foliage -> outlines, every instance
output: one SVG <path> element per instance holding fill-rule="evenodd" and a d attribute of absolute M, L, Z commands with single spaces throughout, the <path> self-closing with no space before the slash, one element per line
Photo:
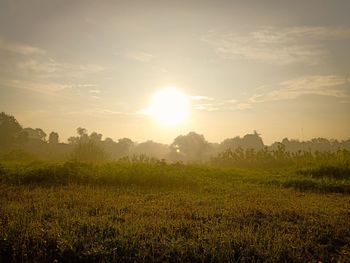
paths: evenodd
<path fill-rule="evenodd" d="M 14 143 L 18 142 L 21 137 L 22 139 L 25 135 L 22 133 L 22 127 L 14 117 L 6 114 L 2 111 L 0 114 L 0 147 L 7 147 Z"/>
<path fill-rule="evenodd" d="M 0 157 L 0 160 L 9 161 L 34 161 L 38 159 L 34 154 L 30 153 L 20 149 L 15 149 L 17 150 L 13 150 L 5 154 Z"/>
<path fill-rule="evenodd" d="M 210 145 L 205 139 L 203 135 L 200 135 L 194 132 L 191 132 L 184 136 L 181 135 L 174 139 L 174 142 L 170 146 L 170 151 L 171 155 L 169 159 L 179 161 L 177 160 L 186 161 L 200 161 L 205 160 L 209 157 L 208 153 L 210 149 Z"/>
<path fill-rule="evenodd" d="M 238 148 L 247 149 L 261 150 L 265 147 L 262 139 L 259 134 L 258 134 L 255 130 L 253 134 L 246 134 L 243 138 L 237 137 L 225 139 L 220 145 L 220 150 L 223 151 L 229 149 L 234 149 Z"/>
<path fill-rule="evenodd" d="M 310 176 L 314 178 L 323 178 L 344 179 L 350 179 L 350 166 L 348 165 L 341 166 L 327 165 L 322 165 L 322 166 L 314 168 L 310 168 L 298 170 L 298 174 L 302 175 L 306 175 Z"/>
<path fill-rule="evenodd" d="M 106 160 L 107 158 L 105 151 L 92 141 L 88 141 L 83 143 L 78 143 L 73 150 L 72 155 L 71 153 L 71 158 L 78 161 L 93 162 L 101 162 Z"/>
<path fill-rule="evenodd" d="M 186 135 L 177 136 L 170 145 L 149 141 L 137 143 L 128 138 L 121 138 L 116 141 L 110 138 L 103 139 L 103 134 L 94 131 L 89 134 L 87 129 L 81 127 L 77 128 L 77 136 L 72 136 L 68 138 L 68 143 L 59 143 L 59 134 L 55 132 L 50 133 L 47 141 L 46 134 L 41 128 L 22 128 L 14 117 L 1 112 L 0 119 L 0 154 L 6 154 L 13 150 L 19 149 L 34 155 L 41 160 L 62 161 L 66 160 L 68 155 L 69 157 L 77 153 L 72 153 L 74 148 L 80 148 L 79 144 L 83 145 L 92 143 L 103 151 L 107 155 L 109 159 L 114 160 L 136 154 L 142 154 L 157 158 L 175 162 L 180 161 L 188 163 L 198 162 L 203 163 L 211 159 L 218 165 L 242 167 L 261 167 L 278 166 L 305 165 L 309 155 L 321 155 L 322 158 L 327 158 L 328 153 L 331 155 L 336 152 L 342 150 L 350 151 L 350 139 L 342 141 L 330 140 L 323 138 L 315 138 L 309 141 L 301 141 L 285 138 L 280 142 L 273 143 L 271 146 L 265 146 L 260 134 L 255 131 L 242 137 L 227 138 L 220 143 L 211 143 L 206 140 L 204 136 L 194 132 L 190 132 Z M 91 160 L 90 157 L 85 160 Z"/>
<path fill-rule="evenodd" d="M 48 143 L 51 144 L 58 144 L 59 142 L 59 134 L 56 132 L 51 132 L 49 136 L 49 140 Z"/>
<path fill-rule="evenodd" d="M 324 165 L 350 165 L 350 151 L 346 150 L 339 150 L 335 152 L 325 151 L 327 152 L 318 152 L 304 151 L 290 152 L 286 151 L 284 147 L 281 145 L 275 150 L 269 150 L 267 147 L 261 150 L 247 149 L 238 148 L 234 150 L 228 149 L 217 156 L 212 158 L 211 161 L 212 165 L 231 167 L 258 167 L 262 168 L 275 167 L 286 167 L 290 166 L 301 167 L 305 167 L 323 164 Z"/>

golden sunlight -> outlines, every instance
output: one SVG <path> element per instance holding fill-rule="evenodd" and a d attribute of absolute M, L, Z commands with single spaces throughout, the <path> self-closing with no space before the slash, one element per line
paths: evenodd
<path fill-rule="evenodd" d="M 174 87 L 168 87 L 161 90 L 154 94 L 151 99 L 149 109 L 148 107 L 147 112 L 150 116 L 163 125 L 171 126 L 175 126 L 180 124 L 184 122 L 188 118 L 189 114 L 189 101 L 187 96 L 178 90 Z"/>

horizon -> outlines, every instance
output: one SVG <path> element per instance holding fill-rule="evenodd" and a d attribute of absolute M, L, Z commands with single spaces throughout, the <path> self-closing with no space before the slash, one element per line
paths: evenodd
<path fill-rule="evenodd" d="M 306 3 L 270 1 L 265 2 L 223 1 L 219 4 L 211 1 L 157 1 L 151 2 L 137 1 L 132 3 L 123 1 L 49 1 L 37 0 L 29 2 L 2 0 L 0 6 L 0 110 L 12 115 L 25 127 L 40 128 L 48 133 L 52 131 L 58 132 L 62 142 L 74 134 L 78 126 L 114 139 L 126 137 L 139 142 L 149 140 L 169 144 L 176 136 L 194 131 L 205 136 L 208 141 L 220 143 L 224 139 L 243 135 L 257 130 L 267 146 L 286 138 L 306 141 L 317 137 L 340 140 L 348 140 L 350 133 L 349 113 L 350 109 L 350 22 L 348 16 L 350 2 L 341 0 L 329 2 L 312 0 Z"/>
<path fill-rule="evenodd" d="M 138 141 L 128 137 L 123 136 L 119 137 L 113 137 L 105 136 L 104 134 L 97 131 L 87 129 L 84 127 L 78 127 L 75 129 L 75 133 L 64 139 L 63 140 L 58 132 L 59 138 L 59 143 L 69 144 L 68 138 L 77 136 L 78 129 L 82 128 L 86 130 L 87 135 L 91 134 L 95 132 L 102 135 L 101 140 L 103 141 L 108 138 L 112 139 L 114 142 L 118 142 L 119 139 L 127 138 L 132 140 L 136 144 L 141 144 L 150 141 L 157 143 L 159 143 L 170 146 L 178 136 L 185 136 L 191 133 L 195 133 L 199 135 L 203 135 L 205 139 L 208 143 L 216 144 L 220 144 L 228 139 L 241 138 L 241 139 L 246 135 L 252 135 L 257 134 L 261 139 L 263 143 L 266 147 L 270 147 L 275 143 L 281 143 L 284 139 L 288 139 L 290 142 L 294 142 L 305 143 L 310 142 L 314 139 L 325 139 L 329 141 L 329 142 L 336 141 L 340 143 L 346 142 L 350 140 L 350 137 L 341 140 L 333 138 L 318 137 L 314 137 L 309 139 L 303 140 L 295 138 L 284 137 L 280 140 L 274 141 L 271 143 L 266 143 L 262 134 L 261 134 L 256 130 L 243 134 L 236 135 L 232 135 L 229 137 L 223 138 L 219 141 L 211 141 L 207 139 L 205 134 L 195 131 L 190 131 L 185 134 L 179 134 L 174 137 L 172 141 L 168 142 L 162 142 L 152 139 L 147 139 L 142 141 Z M 20 125 L 21 125 L 23 129 L 38 129 L 36 128 L 42 129 L 39 127 L 25 127 L 17 120 Z M 46 141 L 49 136 L 50 132 L 57 132 L 55 131 L 49 131 L 43 130 L 46 134 Z M 10 114 L 4 113 L 9 116 L 13 116 L 16 120 L 16 116 Z"/>

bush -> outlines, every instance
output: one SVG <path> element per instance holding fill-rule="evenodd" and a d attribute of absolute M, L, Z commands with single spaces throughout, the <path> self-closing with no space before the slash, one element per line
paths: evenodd
<path fill-rule="evenodd" d="M 81 143 L 77 144 L 72 153 L 71 156 L 72 159 L 83 162 L 101 162 L 107 160 L 107 155 L 104 150 L 97 145 L 93 142 L 91 141 L 87 141 L 89 142 Z"/>
<path fill-rule="evenodd" d="M 322 166 L 315 168 L 311 168 L 299 170 L 298 169 L 297 174 L 306 176 L 310 176 L 313 178 L 330 178 L 338 180 L 349 179 L 350 179 L 350 167 L 348 166 L 344 166 L 324 165 L 326 166 Z"/>
<path fill-rule="evenodd" d="M 13 150 L 1 156 L 1 160 L 8 161 L 33 161 L 37 160 L 37 156 L 34 155 L 34 154 L 18 149 L 17 150 Z"/>

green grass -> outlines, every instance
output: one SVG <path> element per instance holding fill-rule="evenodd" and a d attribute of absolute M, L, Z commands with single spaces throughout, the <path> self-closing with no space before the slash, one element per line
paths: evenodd
<path fill-rule="evenodd" d="M 61 163 L 3 163 L 0 170 L 0 261 L 28 262 L 67 262 L 74 261 L 125 262 L 315 262 L 348 262 L 350 258 L 350 181 L 348 177 L 314 176 L 291 168 L 279 169 L 247 169 L 217 168 L 206 165 L 167 164 L 159 161 L 139 162 L 120 161 L 100 164 L 85 164 L 73 162 Z"/>
<path fill-rule="evenodd" d="M 348 165 L 337 166 L 331 165 L 322 165 L 322 166 L 314 168 L 313 168 L 304 169 L 296 171 L 301 175 L 306 175 L 310 176 L 314 178 L 330 178 L 339 180 L 344 179 L 350 179 L 350 166 Z"/>

